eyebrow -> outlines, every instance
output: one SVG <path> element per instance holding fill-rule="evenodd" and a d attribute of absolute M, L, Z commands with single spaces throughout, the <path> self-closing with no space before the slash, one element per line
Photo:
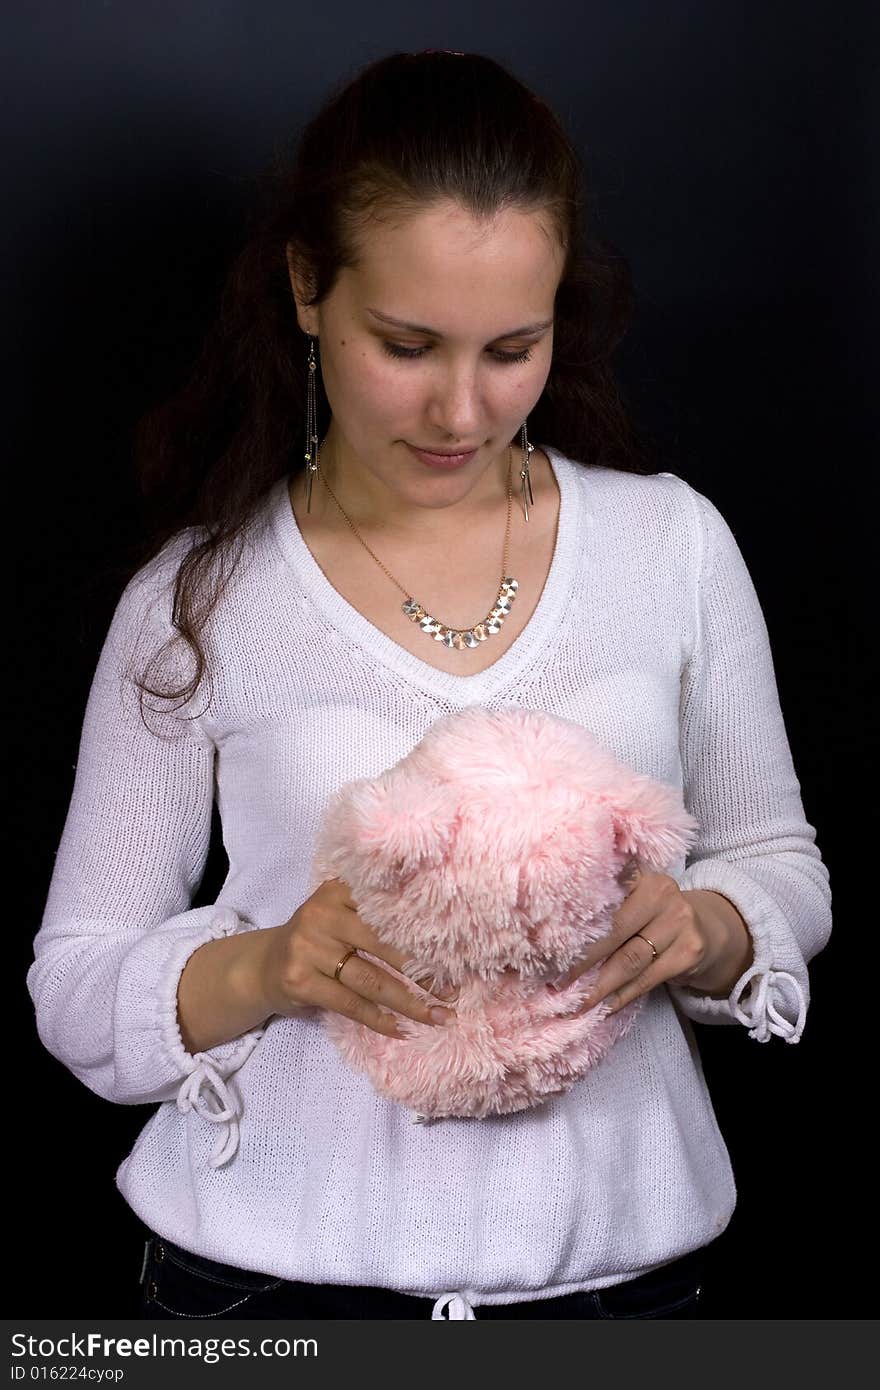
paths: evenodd
<path fill-rule="evenodd" d="M 442 338 L 442 334 L 430 327 L 401 320 L 387 315 L 368 307 L 367 312 L 383 322 L 395 327 L 415 332 L 422 333 L 435 338 Z M 552 326 L 555 321 L 551 319 L 523 326 L 501 334 L 490 340 L 494 342 L 542 331 Z"/>

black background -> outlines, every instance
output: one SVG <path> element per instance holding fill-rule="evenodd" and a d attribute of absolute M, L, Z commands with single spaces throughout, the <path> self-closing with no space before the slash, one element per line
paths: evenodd
<path fill-rule="evenodd" d="M 587 163 L 597 233 L 613 241 L 632 262 L 639 303 L 617 370 L 635 417 L 656 439 L 656 469 L 676 472 L 715 501 L 736 534 L 765 610 L 784 715 L 807 814 L 832 877 L 835 936 L 811 966 L 812 1002 L 801 1044 L 755 1043 L 743 1028 L 696 1025 L 711 1093 L 737 1176 L 739 1207 L 716 1247 L 704 1314 L 722 1318 L 865 1317 L 868 1300 L 853 1277 L 876 1184 L 865 1169 L 868 1042 L 857 1032 L 872 1010 L 863 980 L 877 956 L 850 927 L 877 927 L 866 886 L 873 866 L 864 820 L 837 815 L 832 757 L 865 770 L 866 729 L 842 701 L 853 694 L 864 654 L 850 605 L 858 557 L 876 546 L 864 499 L 873 474 L 867 435 L 868 326 L 877 322 L 877 283 L 867 265 L 872 210 L 866 110 L 872 38 L 857 6 L 629 0 L 532 6 L 446 4 L 441 17 L 406 6 L 247 2 L 22 4 L 6 16 L 5 242 L 8 526 L 17 592 L 8 619 L 16 762 L 11 783 L 15 850 L 7 881 L 23 891 L 7 922 L 10 979 L 5 1158 L 10 1175 L 8 1229 L 17 1253 L 6 1310 L 17 1316 L 123 1317 L 134 1310 L 142 1251 L 139 1223 L 114 1186 L 114 1174 L 154 1107 L 117 1107 L 92 1094 L 40 1046 L 24 982 L 68 805 L 86 694 L 120 587 L 113 570 L 138 524 L 130 457 L 131 427 L 141 412 L 176 386 L 192 359 L 250 205 L 250 180 L 323 100 L 330 85 L 388 51 L 443 47 L 482 52 L 504 63 L 554 105 Z M 217 830 L 197 904 L 215 899 L 226 870 Z"/>

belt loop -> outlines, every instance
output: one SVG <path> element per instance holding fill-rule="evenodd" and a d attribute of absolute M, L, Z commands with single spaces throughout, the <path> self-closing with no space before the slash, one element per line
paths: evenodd
<path fill-rule="evenodd" d="M 139 1284 L 143 1284 L 146 1272 L 148 1262 L 151 1238 L 148 1238 L 145 1242 L 142 1268 L 139 1280 Z"/>

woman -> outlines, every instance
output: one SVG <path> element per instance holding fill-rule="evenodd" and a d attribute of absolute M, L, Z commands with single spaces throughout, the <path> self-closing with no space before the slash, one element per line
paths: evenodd
<path fill-rule="evenodd" d="M 304 131 L 297 157 L 230 276 L 220 318 L 189 387 L 142 429 L 142 480 L 158 503 L 151 543 L 118 603 L 89 695 L 73 795 L 28 979 L 42 1042 L 95 1092 L 119 1103 L 160 1102 L 116 1176 L 119 1189 L 146 1227 L 141 1313 L 146 1317 L 695 1317 L 705 1250 L 728 1225 L 735 1185 L 700 1066 L 691 1021 L 747 1024 L 754 1039 L 800 1039 L 808 996 L 807 962 L 829 938 L 829 880 L 799 798 L 760 607 L 736 541 L 714 504 L 672 473 L 651 473 L 629 427 L 607 363 L 629 309 L 624 264 L 583 239 L 576 156 L 552 112 L 499 65 L 481 56 L 429 52 L 382 59 L 337 94 Z M 636 878 L 605 942 L 573 974 L 604 960 L 589 1006 L 647 996 L 632 1031 L 570 1092 L 519 1114 L 422 1126 L 344 1065 L 322 1030 L 316 1005 L 393 1034 L 395 1012 L 445 1027 L 456 1000 L 436 998 L 430 1014 L 361 949 L 401 969 L 403 958 L 375 938 L 340 879 L 306 893 L 312 846 L 328 797 L 344 782 L 383 771 L 410 750 L 440 715 L 471 704 L 528 706 L 580 721 L 631 767 L 680 787 L 702 834 L 686 865 Z M 216 795 L 230 871 L 215 905 L 190 907 L 205 864 Z M 499 576 L 518 579 L 515 601 L 498 611 Z"/>

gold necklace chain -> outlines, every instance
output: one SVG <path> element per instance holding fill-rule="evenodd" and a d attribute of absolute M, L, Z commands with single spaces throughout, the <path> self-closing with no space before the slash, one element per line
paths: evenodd
<path fill-rule="evenodd" d="M 365 542 L 321 473 L 321 480 L 355 536 L 377 564 L 407 598 L 401 608 L 413 623 L 417 623 L 428 636 L 450 648 L 461 650 L 476 647 L 489 636 L 499 632 L 516 596 L 518 581 L 506 573 L 511 523 L 512 497 L 510 482 L 512 463 L 512 446 L 508 445 L 509 458 L 507 476 L 507 517 L 502 562 L 501 580 L 495 602 L 487 615 L 470 628 L 456 629 L 442 623 L 428 612 L 399 582 Z M 315 463 L 317 469 L 321 451 L 317 448 Z"/>

